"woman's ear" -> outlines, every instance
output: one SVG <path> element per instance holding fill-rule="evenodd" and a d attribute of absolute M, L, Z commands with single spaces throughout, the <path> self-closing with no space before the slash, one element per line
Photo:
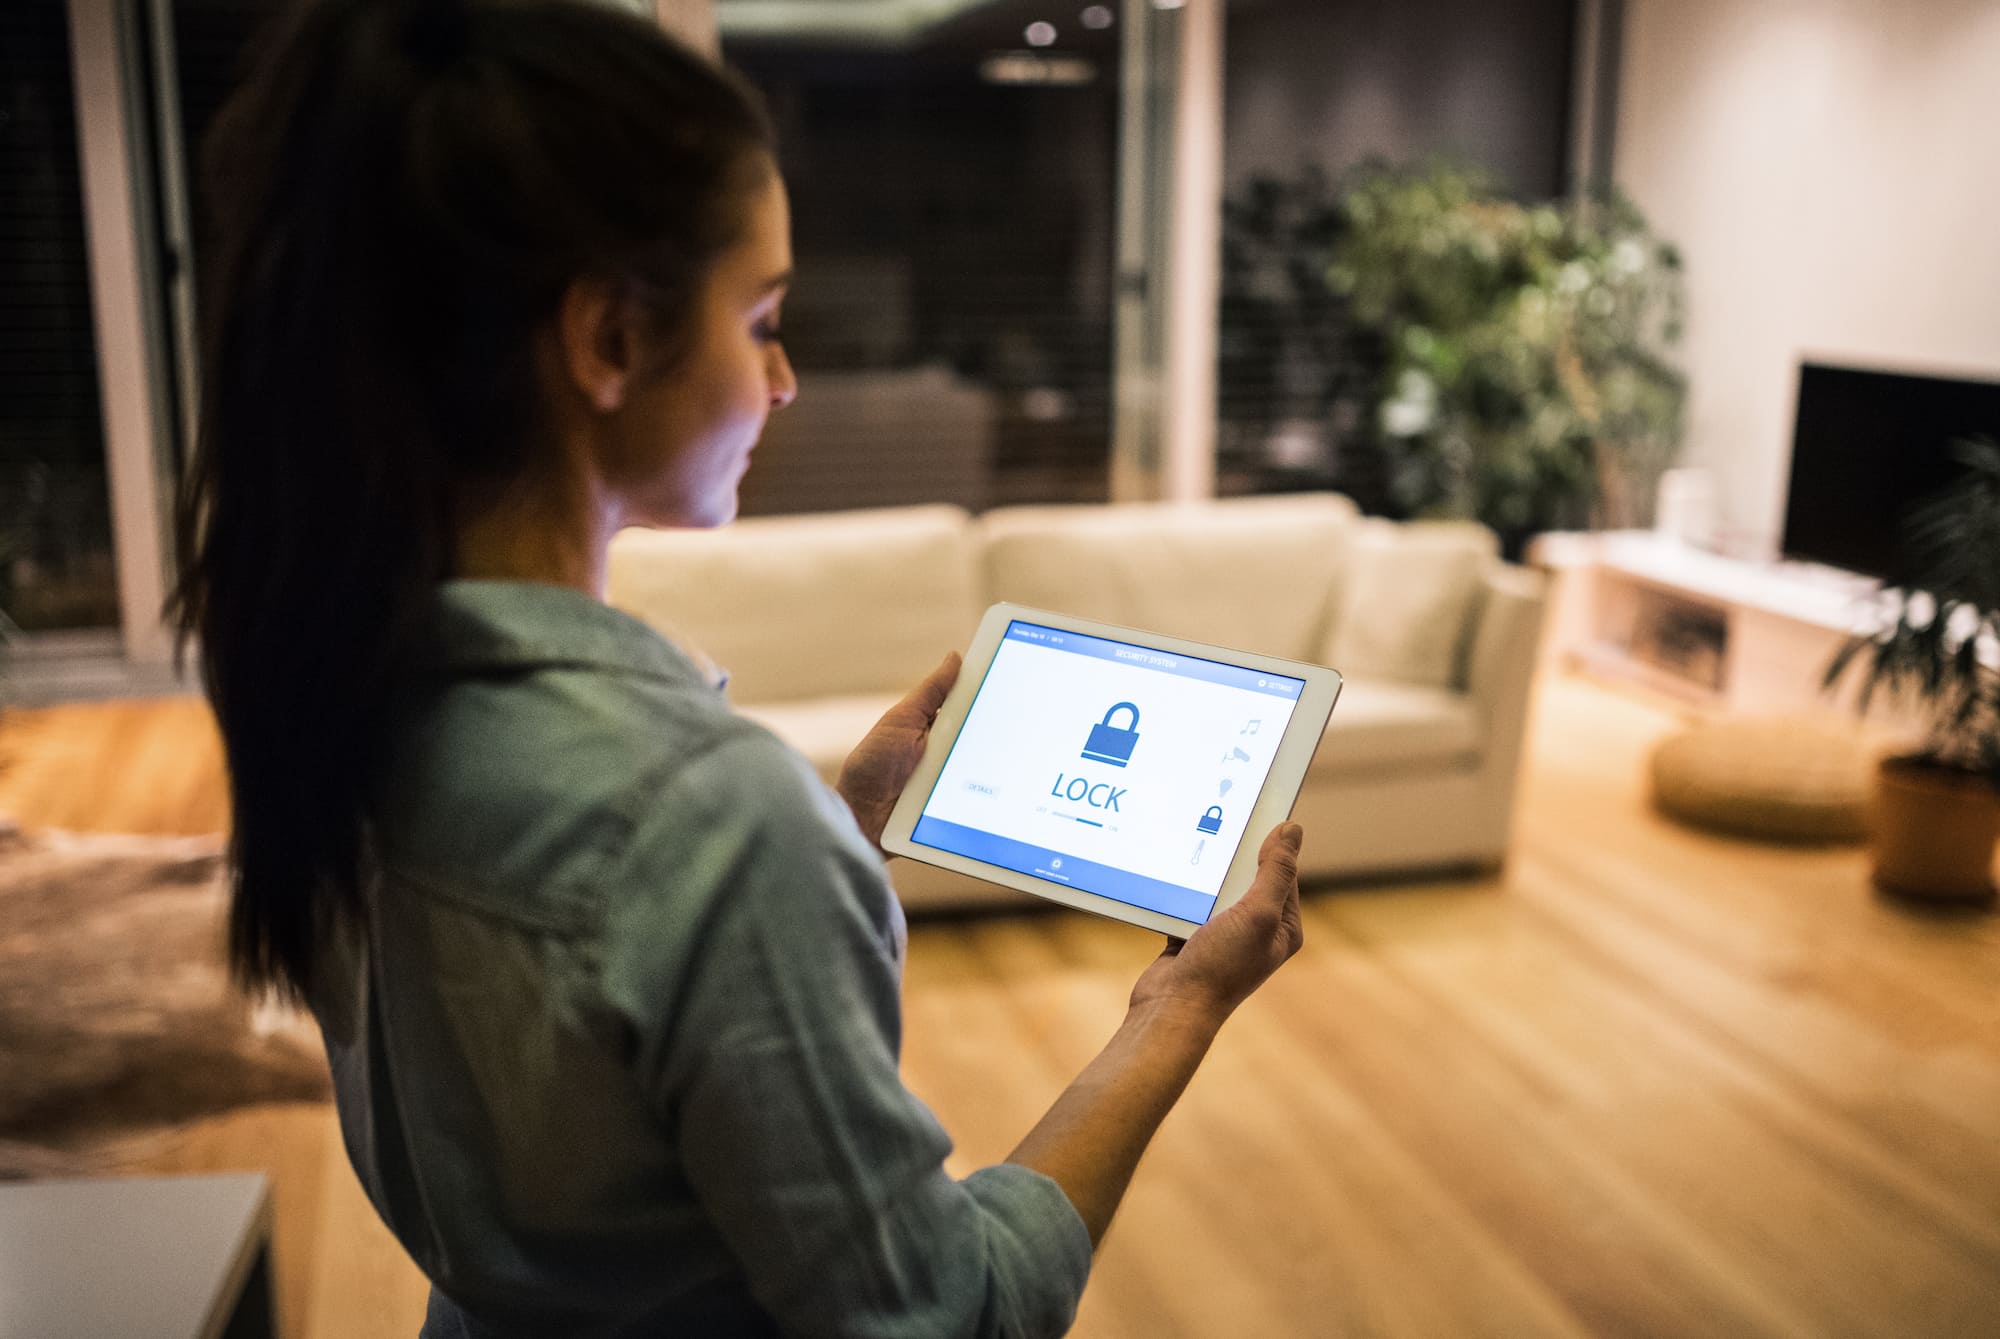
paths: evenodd
<path fill-rule="evenodd" d="M 584 277 L 574 280 L 563 293 L 556 316 L 555 329 L 563 369 L 570 383 L 589 405 L 600 413 L 612 413 L 623 406 L 637 372 L 640 349 L 630 305 L 614 284 L 602 278 Z"/>

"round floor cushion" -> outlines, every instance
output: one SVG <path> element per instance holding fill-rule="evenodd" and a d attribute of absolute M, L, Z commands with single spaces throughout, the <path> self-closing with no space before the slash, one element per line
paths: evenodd
<path fill-rule="evenodd" d="M 1792 842 L 1860 841 L 1866 834 L 1866 814 L 1874 757 L 1856 727 L 1828 719 L 1789 717 L 1721 719 L 1699 725 L 1660 743 L 1651 759 L 1653 801 L 1662 812 L 1693 825 L 1733 835 Z"/>

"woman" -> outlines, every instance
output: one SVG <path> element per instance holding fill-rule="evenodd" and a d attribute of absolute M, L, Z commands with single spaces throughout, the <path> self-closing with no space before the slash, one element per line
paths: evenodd
<path fill-rule="evenodd" d="M 1295 826 L 1270 834 L 1251 894 L 1142 974 L 1125 1025 L 1006 1162 L 956 1182 L 941 1169 L 949 1140 L 897 1078 L 902 921 L 876 841 L 958 666 L 951 656 L 860 744 L 833 792 L 775 738 L 737 716 L 684 653 L 602 602 L 607 545 L 619 527 L 722 525 L 764 418 L 796 393 L 777 327 L 791 264 L 786 204 L 766 120 L 745 88 L 637 20 L 582 4 L 329 0 L 294 18 L 223 115 L 209 150 L 215 223 L 201 442 L 181 505 L 180 629 L 200 641 L 235 800 L 231 957 L 241 981 L 307 1000 L 325 1032 L 347 1149 L 374 1204 L 435 1285 L 426 1335 L 1047 1335 L 1068 1327 L 1091 1257 L 1141 1153 L 1230 1011 L 1299 946 Z"/>

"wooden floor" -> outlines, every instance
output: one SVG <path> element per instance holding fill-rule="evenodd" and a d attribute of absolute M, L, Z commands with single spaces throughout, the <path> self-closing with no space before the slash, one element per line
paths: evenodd
<path fill-rule="evenodd" d="M 1553 678 L 1538 702 L 1514 862 L 1498 879 L 1326 891 L 1309 896 L 1307 949 L 1237 1016 L 1154 1146 L 1102 1253 L 1074 1334 L 1095 1339 L 1262 1336 L 2000 1336 L 2000 918 L 1924 913 L 1871 893 L 1860 852 L 1778 850 L 1693 834 L 1653 817 L 1642 802 L 1642 760 L 1674 716 L 1579 678 Z M 915 927 L 907 982 L 906 1077 L 958 1137 L 960 1170 L 1001 1157 L 1110 1032 L 1153 941 L 1129 928 L 1059 913 Z M 139 1160 L 154 1168 L 271 1167 L 278 1181 L 282 1303 L 291 1339 L 415 1333 L 424 1289 L 361 1200 L 324 1110 L 301 1108 L 211 1121 Z M 212 737 L 197 708 L 183 704 L 66 709 L 0 727 L 16 761 L 0 778 L 0 806 L 28 822 L 166 832 L 216 827 L 223 811 Z"/>

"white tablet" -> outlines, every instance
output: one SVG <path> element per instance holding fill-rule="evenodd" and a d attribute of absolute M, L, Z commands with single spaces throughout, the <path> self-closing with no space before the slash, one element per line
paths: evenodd
<path fill-rule="evenodd" d="M 1289 815 L 1340 689 L 1341 677 L 1332 669 L 1196 643 L 1006 604 L 988 609 L 930 734 L 926 752 L 883 833 L 884 850 L 1178 937 L 1185 937 L 1248 889 L 1263 836 Z"/>

